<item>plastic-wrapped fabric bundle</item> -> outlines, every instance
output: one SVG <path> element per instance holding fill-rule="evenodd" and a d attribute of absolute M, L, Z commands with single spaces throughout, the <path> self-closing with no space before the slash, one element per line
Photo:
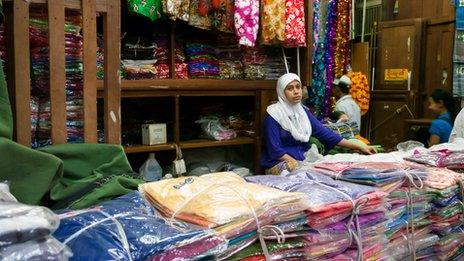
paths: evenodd
<path fill-rule="evenodd" d="M 265 72 L 264 65 L 266 62 L 267 57 L 263 48 L 255 47 L 253 48 L 244 48 L 243 51 L 242 62 L 244 65 L 244 73 L 245 79 L 252 80 L 265 79 Z"/>
<path fill-rule="evenodd" d="M 203 117 L 196 121 L 196 123 L 201 124 L 201 128 L 203 132 L 203 134 L 209 139 L 222 141 L 220 140 L 229 140 L 237 138 L 237 134 L 234 130 L 230 130 L 226 128 L 220 123 L 219 118 L 215 117 Z"/>
<path fill-rule="evenodd" d="M 410 240 L 407 235 L 402 235 L 404 236 L 399 237 L 388 245 L 388 247 L 385 251 L 385 254 L 393 260 L 405 260 L 410 258 L 411 252 L 409 242 Z M 414 234 L 415 240 L 416 257 L 421 258 L 420 252 L 424 250 L 430 249 L 437 243 L 439 239 L 437 235 L 431 234 L 429 229 L 425 228 L 424 229 L 416 230 Z M 429 255 L 427 254 L 421 254 L 424 255 Z"/>
<path fill-rule="evenodd" d="M 309 221 L 310 226 L 316 228 L 324 227 L 329 224 L 342 220 L 352 213 L 353 203 L 362 197 L 369 199 L 366 205 L 361 206 L 361 213 L 369 213 L 378 211 L 384 209 L 384 199 L 387 194 L 379 191 L 372 187 L 334 180 L 317 172 L 311 171 L 297 171 L 285 177 L 281 176 L 257 176 L 247 177 L 248 181 L 268 186 L 290 192 L 300 192 L 304 193 L 309 203 L 308 209 Z"/>
<path fill-rule="evenodd" d="M 242 61 L 234 60 L 220 60 L 220 78 L 223 79 L 242 79 L 243 77 L 243 66 L 241 62 Z"/>
<path fill-rule="evenodd" d="M 338 123 L 327 122 L 324 126 L 329 129 L 337 133 L 341 136 L 346 139 L 350 139 L 355 138 L 356 135 L 359 135 L 359 127 L 358 127 L 356 122 L 354 121 L 349 121 L 347 122 L 336 122 Z"/>
<path fill-rule="evenodd" d="M 425 153 L 417 153 L 411 156 L 404 158 L 406 160 L 419 163 L 441 168 L 456 169 L 464 169 L 464 151 L 455 151 L 444 149 L 445 150 L 433 151 L 429 151 Z"/>
<path fill-rule="evenodd" d="M 12 197 L 4 183 L 0 183 L 1 187 L 0 200 L 0 260 L 22 261 L 23 260 L 67 260 L 72 254 L 67 247 L 49 235 L 56 230 L 59 224 L 59 218 L 50 210 L 44 207 L 26 205 L 18 202 Z"/>
<path fill-rule="evenodd" d="M 59 240 L 66 243 L 75 253 L 79 253 L 75 260 L 173 260 L 189 260 L 217 254 L 225 250 L 227 244 L 226 240 L 218 236 L 211 230 L 200 228 L 180 222 L 171 223 L 163 218 L 142 198 L 138 192 L 133 192 L 119 198 L 103 203 L 96 208 L 78 211 L 66 212 L 60 215 L 62 224 L 54 234 Z"/>
<path fill-rule="evenodd" d="M 51 261 L 54 260 L 59 261 L 68 260 L 72 255 L 68 248 L 54 238 L 49 236 L 48 237 L 31 240 L 23 243 L 11 245 L 6 247 L 0 248 L 0 259 L 4 261 L 15 261 L 38 260 L 47 260 Z"/>
<path fill-rule="evenodd" d="M 215 228 L 221 234 L 229 238 L 256 230 L 257 225 L 254 216 L 255 212 L 261 226 L 272 223 L 278 217 L 300 212 L 307 208 L 306 202 L 302 201 L 304 194 L 285 192 L 256 184 L 248 183 L 237 174 L 230 172 L 208 174 L 198 177 L 184 177 L 143 184 L 139 188 L 152 204 L 164 214 L 169 217 L 174 216 L 179 219 L 205 227 Z"/>
<path fill-rule="evenodd" d="M 337 163 L 319 163 L 315 164 L 316 168 L 322 171 L 326 174 L 337 179 L 355 183 L 379 187 L 383 190 L 388 192 L 394 190 L 397 186 L 401 186 L 408 176 L 410 176 L 415 179 L 418 177 L 424 179 L 428 172 L 423 168 L 409 167 L 409 166 L 397 163 L 377 162 L 357 162 L 353 163 L 349 162 L 339 162 Z M 396 185 L 393 187 L 390 185 L 392 184 Z"/>
<path fill-rule="evenodd" d="M 59 226 L 59 219 L 53 212 L 46 208 L 26 205 L 16 202 L 2 202 L 0 205 L 0 247 L 18 243 L 21 243 L 29 240 L 41 238 L 53 232 Z"/>
<path fill-rule="evenodd" d="M 291 239 L 283 243 L 273 242 L 268 242 L 267 245 L 268 250 L 271 255 L 287 250 L 292 250 L 292 252 L 297 251 L 301 252 L 303 257 L 305 242 L 300 239 Z M 255 243 L 236 254 L 226 259 L 232 261 L 238 260 L 236 261 L 241 260 L 245 258 L 255 256 L 259 256 L 263 254 L 263 251 L 259 243 Z"/>
<path fill-rule="evenodd" d="M 156 78 L 157 74 L 157 69 L 155 66 L 156 60 L 122 60 L 122 65 L 125 72 L 125 75 L 126 79 L 152 79 Z"/>

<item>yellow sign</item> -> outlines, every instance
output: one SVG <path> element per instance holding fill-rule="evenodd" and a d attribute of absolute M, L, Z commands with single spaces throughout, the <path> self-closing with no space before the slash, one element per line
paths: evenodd
<path fill-rule="evenodd" d="M 387 81 L 407 81 L 408 79 L 408 69 L 385 69 L 385 73 L 384 80 Z"/>

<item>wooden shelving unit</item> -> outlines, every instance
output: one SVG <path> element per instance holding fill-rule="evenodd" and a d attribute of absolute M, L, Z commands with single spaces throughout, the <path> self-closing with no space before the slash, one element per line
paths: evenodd
<path fill-rule="evenodd" d="M 216 147 L 227 146 L 246 145 L 255 144 L 255 139 L 248 137 L 240 137 L 231 140 L 221 141 L 217 141 L 202 139 L 191 140 L 185 141 L 181 141 L 179 144 L 182 149 L 190 149 L 203 148 Z M 124 146 L 124 149 L 127 154 L 140 153 L 145 153 L 161 151 L 175 150 L 175 143 L 169 143 L 163 144 L 148 146 L 150 145 L 138 145 Z"/>

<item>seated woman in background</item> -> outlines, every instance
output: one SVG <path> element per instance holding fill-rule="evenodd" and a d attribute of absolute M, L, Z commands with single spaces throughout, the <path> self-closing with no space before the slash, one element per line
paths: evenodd
<path fill-rule="evenodd" d="M 436 89 L 429 98 L 429 109 L 433 112 L 439 115 L 432 123 L 429 129 L 430 138 L 429 139 L 429 146 L 448 142 L 453 127 L 453 123 L 455 114 L 455 107 L 454 100 L 451 93 L 445 90 L 441 89 Z"/>
<path fill-rule="evenodd" d="M 304 154 L 309 150 L 311 146 L 309 140 L 312 135 L 318 139 L 325 146 L 327 150 L 337 145 L 359 151 L 366 154 L 371 154 L 375 151 L 369 147 L 364 147 L 344 139 L 333 132 L 327 129 L 301 104 L 302 94 L 302 88 L 300 79 L 296 74 L 288 73 L 278 79 L 276 88 L 279 102 L 268 106 L 266 117 L 264 121 L 263 138 L 263 144 L 264 146 L 261 158 L 261 165 L 266 170 L 266 174 L 272 174 L 277 175 L 285 171 L 292 172 L 298 165 L 298 161 L 303 161 L 305 158 Z"/>

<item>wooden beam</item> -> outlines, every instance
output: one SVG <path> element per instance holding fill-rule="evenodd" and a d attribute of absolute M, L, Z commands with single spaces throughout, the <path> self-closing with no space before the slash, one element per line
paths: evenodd
<path fill-rule="evenodd" d="M 75 10 L 81 10 L 82 2 L 85 0 L 66 0 L 65 3 L 65 7 L 66 9 Z M 107 1 L 115 1 L 113 0 L 96 0 L 96 11 L 99 12 L 106 12 L 107 8 L 106 9 Z M 28 2 L 32 4 L 47 4 L 50 0 L 27 0 L 29 1 L 21 0 L 27 2 Z M 18 0 L 2 0 L 5 2 L 15 2 Z M 51 2 L 54 2 L 54 0 L 51 0 Z"/>
<path fill-rule="evenodd" d="M 52 144 L 61 144 L 66 143 L 67 139 L 66 112 L 66 97 L 65 86 L 66 82 L 65 61 L 65 34 L 64 30 L 65 20 L 65 13 L 64 0 L 48 1 L 49 43 L 49 61 L 50 65 L 49 70 L 50 95 L 51 117 L 51 121 L 52 127 L 51 132 Z"/>
<path fill-rule="evenodd" d="M 13 30 L 14 74 L 15 82 L 14 80 L 15 110 L 15 123 L 16 139 L 18 143 L 27 146 L 31 146 L 31 120 L 30 97 L 30 65 L 29 42 L 29 4 L 25 1 L 14 1 L 13 6 Z"/>
<path fill-rule="evenodd" d="M 96 24 L 96 4 L 95 0 L 83 0 L 82 3 L 83 27 L 83 59 L 84 85 L 83 89 L 84 115 L 84 139 L 86 143 L 97 143 L 97 89 L 96 66 L 97 39 Z"/>
<path fill-rule="evenodd" d="M 120 92 L 120 78 L 119 74 L 120 58 L 120 32 L 121 28 L 120 21 L 120 1 L 112 0 L 114 1 L 108 1 L 107 12 L 104 16 L 104 67 L 105 71 L 104 80 L 104 113 L 105 135 L 105 143 L 120 144 L 121 142 L 121 133 Z"/>

